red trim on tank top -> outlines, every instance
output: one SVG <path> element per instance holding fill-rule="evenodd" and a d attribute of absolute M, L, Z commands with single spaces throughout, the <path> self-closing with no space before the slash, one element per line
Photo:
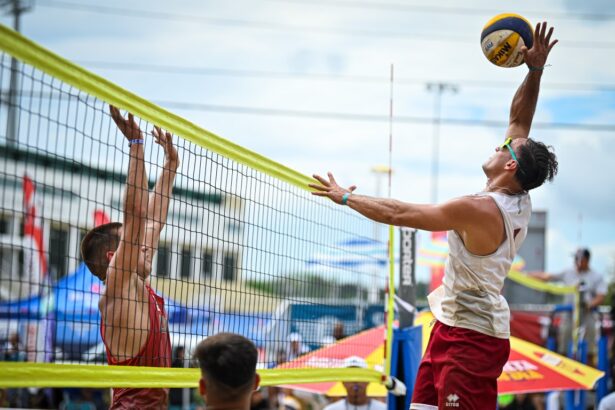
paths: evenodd
<path fill-rule="evenodd" d="M 106 351 L 107 355 L 108 364 L 115 365 L 123 365 L 130 361 L 143 356 L 145 349 L 146 351 L 152 336 L 153 338 L 153 332 L 151 332 L 152 318 L 149 314 L 149 311 L 152 301 L 150 297 L 154 298 L 153 302 L 158 306 L 158 299 L 164 300 L 156 294 L 150 286 L 144 285 L 148 293 L 148 315 L 150 323 L 150 328 L 148 331 L 148 336 L 139 352 L 135 355 L 129 358 L 119 361 L 112 355 L 110 350 L 106 342 L 104 335 L 104 322 L 101 317 L 101 337 L 105 346 Z M 166 317 L 166 310 L 164 315 Z"/>

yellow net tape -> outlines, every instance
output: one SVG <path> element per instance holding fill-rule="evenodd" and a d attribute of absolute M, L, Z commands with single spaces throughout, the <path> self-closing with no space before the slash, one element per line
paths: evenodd
<path fill-rule="evenodd" d="M 292 169 L 225 139 L 186 120 L 51 52 L 4 25 L 0 24 L 0 49 L 22 62 L 30 65 L 51 76 L 119 108 L 126 110 L 183 138 L 228 158 L 303 189 L 308 190 L 307 184 L 314 180 Z M 0 387 L 147 387 L 151 388 L 170 387 L 196 387 L 200 376 L 198 369 L 154 368 L 43 363 L 26 363 L 0 362 Z M 280 384 L 307 383 L 345 380 L 381 383 L 383 378 L 381 373 L 367 369 L 324 369 L 291 369 L 277 370 L 270 369 L 259 371 L 264 386 Z"/>
<path fill-rule="evenodd" d="M 193 388 L 198 387 L 198 382 L 201 376 L 200 369 L 190 368 L 162 368 L 65 364 L 9 362 L 0 362 L 0 388 L 33 387 L 73 387 L 96 388 L 126 387 L 133 388 Z M 261 378 L 261 386 L 269 386 L 287 384 L 334 382 L 341 380 L 381 383 L 383 374 L 371 369 L 350 368 L 344 369 L 308 369 L 265 369 L 257 371 Z"/>
<path fill-rule="evenodd" d="M 507 277 L 515 282 L 532 289 L 553 294 L 560 295 L 572 294 L 577 293 L 576 287 L 572 286 L 565 286 L 557 284 L 545 282 L 538 279 L 533 278 L 527 275 L 517 271 L 510 271 Z"/>
<path fill-rule="evenodd" d="M 42 47 L 4 25 L 0 25 L 0 48 L 15 58 L 110 104 L 131 112 L 135 115 L 161 127 L 192 142 L 226 157 L 306 190 L 308 185 L 313 179 L 212 133 L 179 116 L 174 114 L 63 58 Z"/>

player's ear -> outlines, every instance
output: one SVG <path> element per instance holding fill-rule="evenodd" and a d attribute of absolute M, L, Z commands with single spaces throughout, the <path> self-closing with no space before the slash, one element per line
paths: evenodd
<path fill-rule="evenodd" d="M 518 165 L 517 161 L 510 159 L 510 160 L 506 162 L 505 167 L 506 170 L 516 172 Z"/>
<path fill-rule="evenodd" d="M 259 388 L 260 382 L 260 376 L 257 372 L 255 375 L 253 390 L 255 391 Z"/>
<path fill-rule="evenodd" d="M 113 257 L 115 252 L 113 251 L 107 251 L 106 254 L 107 262 L 110 263 Z"/>

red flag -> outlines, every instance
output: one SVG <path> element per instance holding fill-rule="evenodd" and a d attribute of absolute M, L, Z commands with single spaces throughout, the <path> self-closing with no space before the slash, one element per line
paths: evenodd
<path fill-rule="evenodd" d="M 33 180 L 26 175 L 23 176 L 24 212 L 25 216 L 24 221 L 24 237 L 25 241 L 31 241 L 30 248 L 37 257 L 32 257 L 30 261 L 26 265 L 30 272 L 38 272 L 37 282 L 40 283 L 47 273 L 47 263 L 43 241 L 43 232 L 40 220 L 37 220 L 37 211 L 34 198 L 35 194 L 35 184 Z"/>
<path fill-rule="evenodd" d="M 41 300 L 41 320 L 34 322 L 29 322 L 26 327 L 26 349 L 29 362 L 49 362 L 52 355 L 51 330 L 52 322 L 48 320 L 48 311 L 51 300 L 49 280 L 47 269 L 47 262 L 43 239 L 42 221 L 37 211 L 37 203 L 35 199 L 36 186 L 33 180 L 24 174 L 23 181 L 24 215 L 24 272 L 30 284 L 30 294 L 40 294 Z"/>

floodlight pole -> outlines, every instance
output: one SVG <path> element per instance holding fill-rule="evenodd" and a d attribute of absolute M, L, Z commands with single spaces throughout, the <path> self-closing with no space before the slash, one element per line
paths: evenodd
<path fill-rule="evenodd" d="M 6 135 L 7 145 L 14 145 L 17 139 L 17 94 L 19 86 L 18 72 L 19 66 L 17 59 L 11 57 L 11 67 L 7 102 L 8 106 L 7 126 Z M 0 3 L 0 8 L 7 9 L 6 14 L 13 14 L 13 27 L 15 31 L 20 32 L 21 27 L 20 22 L 21 15 L 32 8 L 31 1 L 21 0 L 2 0 Z"/>

